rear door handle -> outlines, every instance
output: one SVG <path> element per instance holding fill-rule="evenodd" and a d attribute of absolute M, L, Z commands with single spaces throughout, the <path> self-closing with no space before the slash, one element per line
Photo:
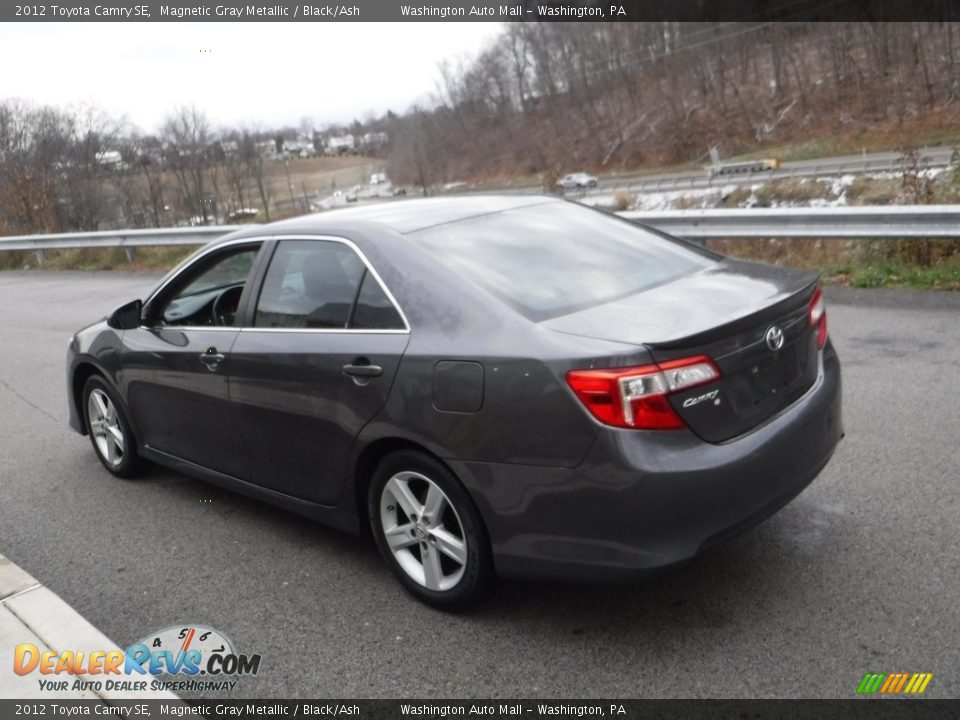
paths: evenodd
<path fill-rule="evenodd" d="M 216 347 L 212 347 L 200 354 L 200 361 L 211 372 L 218 370 L 220 365 L 225 358 L 224 354 L 217 352 Z"/>
<path fill-rule="evenodd" d="M 383 370 L 382 366 L 366 363 L 349 363 L 344 365 L 342 369 L 344 374 L 356 377 L 365 378 L 369 378 L 382 376 Z"/>

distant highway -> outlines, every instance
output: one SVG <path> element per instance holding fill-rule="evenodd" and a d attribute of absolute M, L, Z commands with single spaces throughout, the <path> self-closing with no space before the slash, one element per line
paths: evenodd
<path fill-rule="evenodd" d="M 876 152 L 793 161 L 784 161 L 779 169 L 750 173 L 728 174 L 709 177 L 705 165 L 700 169 L 669 172 L 635 173 L 624 175 L 598 176 L 598 187 L 567 192 L 566 196 L 574 200 L 608 197 L 612 191 L 622 188 L 633 194 L 691 189 L 717 188 L 745 182 L 757 182 L 796 177 L 814 177 L 901 171 L 903 159 L 900 151 L 882 151 Z M 346 207 L 356 200 L 362 203 L 387 201 L 422 196 L 418 187 L 407 187 L 409 195 L 398 197 L 392 195 L 393 185 L 388 182 L 380 185 L 358 185 L 353 188 L 314 196 L 310 208 L 315 211 Z M 494 192 L 512 194 L 555 192 L 557 188 L 538 185 L 504 185 L 473 188 L 467 183 L 455 182 L 445 188 L 435 187 L 430 189 L 430 195 L 453 195 Z M 948 146 L 918 148 L 918 163 L 922 169 L 948 167 L 953 149 Z M 277 208 L 292 206 L 281 199 L 277 203 Z M 301 206 L 298 198 L 293 206 Z M 772 151 L 768 157 L 776 157 Z M 731 158 L 726 162 L 738 162 Z M 579 169 L 571 167 L 570 172 Z"/>
<path fill-rule="evenodd" d="M 835 175 L 899 171 L 902 167 L 903 158 L 899 150 L 878 152 L 783 162 L 779 169 L 754 173 L 721 175 L 710 178 L 704 170 L 600 180 L 600 187 L 608 188 L 625 187 L 632 192 L 645 192 L 669 189 L 689 188 L 704 188 L 724 185 L 750 178 L 767 180 L 794 177 L 813 177 L 825 175 Z M 926 147 L 918 150 L 918 161 L 921 168 L 944 167 L 950 165 L 951 147 Z"/>
<path fill-rule="evenodd" d="M 784 161 L 777 170 L 748 173 L 722 175 L 710 178 L 705 169 L 658 173 L 598 177 L 598 187 L 592 190 L 568 192 L 568 196 L 576 198 L 607 194 L 615 189 L 623 188 L 632 193 L 639 193 L 717 187 L 750 180 L 761 181 L 794 177 L 807 177 L 900 171 L 902 164 L 902 154 L 898 151 L 875 152 L 804 160 Z M 947 167 L 950 163 L 953 147 L 919 147 L 917 160 L 922 168 Z M 511 193 L 550 191 L 554 189 L 531 185 L 519 187 L 485 188 L 484 191 L 496 190 Z"/>

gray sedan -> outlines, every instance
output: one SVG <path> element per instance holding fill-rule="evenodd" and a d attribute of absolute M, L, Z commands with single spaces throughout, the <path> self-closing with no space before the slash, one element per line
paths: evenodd
<path fill-rule="evenodd" d="M 347 209 L 242 230 L 203 248 L 167 275 L 145 299 L 132 301 L 72 337 L 67 362 L 70 426 L 89 436 L 99 460 L 114 476 L 133 477 L 151 460 L 355 534 L 370 532 L 390 569 L 412 594 L 438 607 L 457 607 L 477 599 L 495 578 L 633 579 L 682 561 L 771 515 L 815 479 L 842 436 L 839 362 L 831 344 L 817 275 L 736 261 L 595 210 L 554 198 L 510 196 L 415 200 Z"/>

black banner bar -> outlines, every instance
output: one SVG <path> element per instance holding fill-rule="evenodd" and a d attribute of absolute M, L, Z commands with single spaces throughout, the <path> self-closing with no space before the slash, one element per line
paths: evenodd
<path fill-rule="evenodd" d="M 824 720 L 835 718 L 850 720 L 920 720 L 960 717 L 960 701 L 924 699 L 863 699 L 848 700 L 458 700 L 269 700 L 113 701 L 107 704 L 89 700 L 0 700 L 0 719 L 108 717 L 136 720 L 148 718 L 232 718 L 236 720 L 255 718 L 335 718 L 381 720 L 466 718 L 552 720 L 563 718 L 599 718 L 630 720 Z"/>
<path fill-rule="evenodd" d="M 22 2 L 0 5 L 0 22 L 245 22 L 469 21 L 490 22 L 533 21 L 705 21 L 799 22 L 816 21 L 944 21 L 960 19 L 960 4 L 953 0 L 633 0 L 386 0 L 264 0 L 257 2 L 190 0 L 64 0 L 60 2 Z"/>

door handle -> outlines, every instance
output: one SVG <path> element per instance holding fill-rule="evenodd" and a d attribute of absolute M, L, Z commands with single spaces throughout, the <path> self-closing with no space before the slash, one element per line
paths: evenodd
<path fill-rule="evenodd" d="M 344 374 L 361 378 L 369 378 L 382 376 L 383 370 L 382 366 L 365 363 L 349 363 L 344 365 L 342 369 Z"/>
<path fill-rule="evenodd" d="M 214 346 L 207 349 L 207 350 L 200 354 L 200 362 L 211 372 L 216 371 L 225 358 L 223 354 L 218 352 Z"/>
<path fill-rule="evenodd" d="M 342 370 L 344 374 L 353 377 L 355 385 L 364 385 L 368 383 L 370 378 L 382 376 L 383 372 L 383 368 L 379 365 L 371 364 L 369 360 L 366 356 L 358 356 L 350 363 L 343 365 Z"/>

